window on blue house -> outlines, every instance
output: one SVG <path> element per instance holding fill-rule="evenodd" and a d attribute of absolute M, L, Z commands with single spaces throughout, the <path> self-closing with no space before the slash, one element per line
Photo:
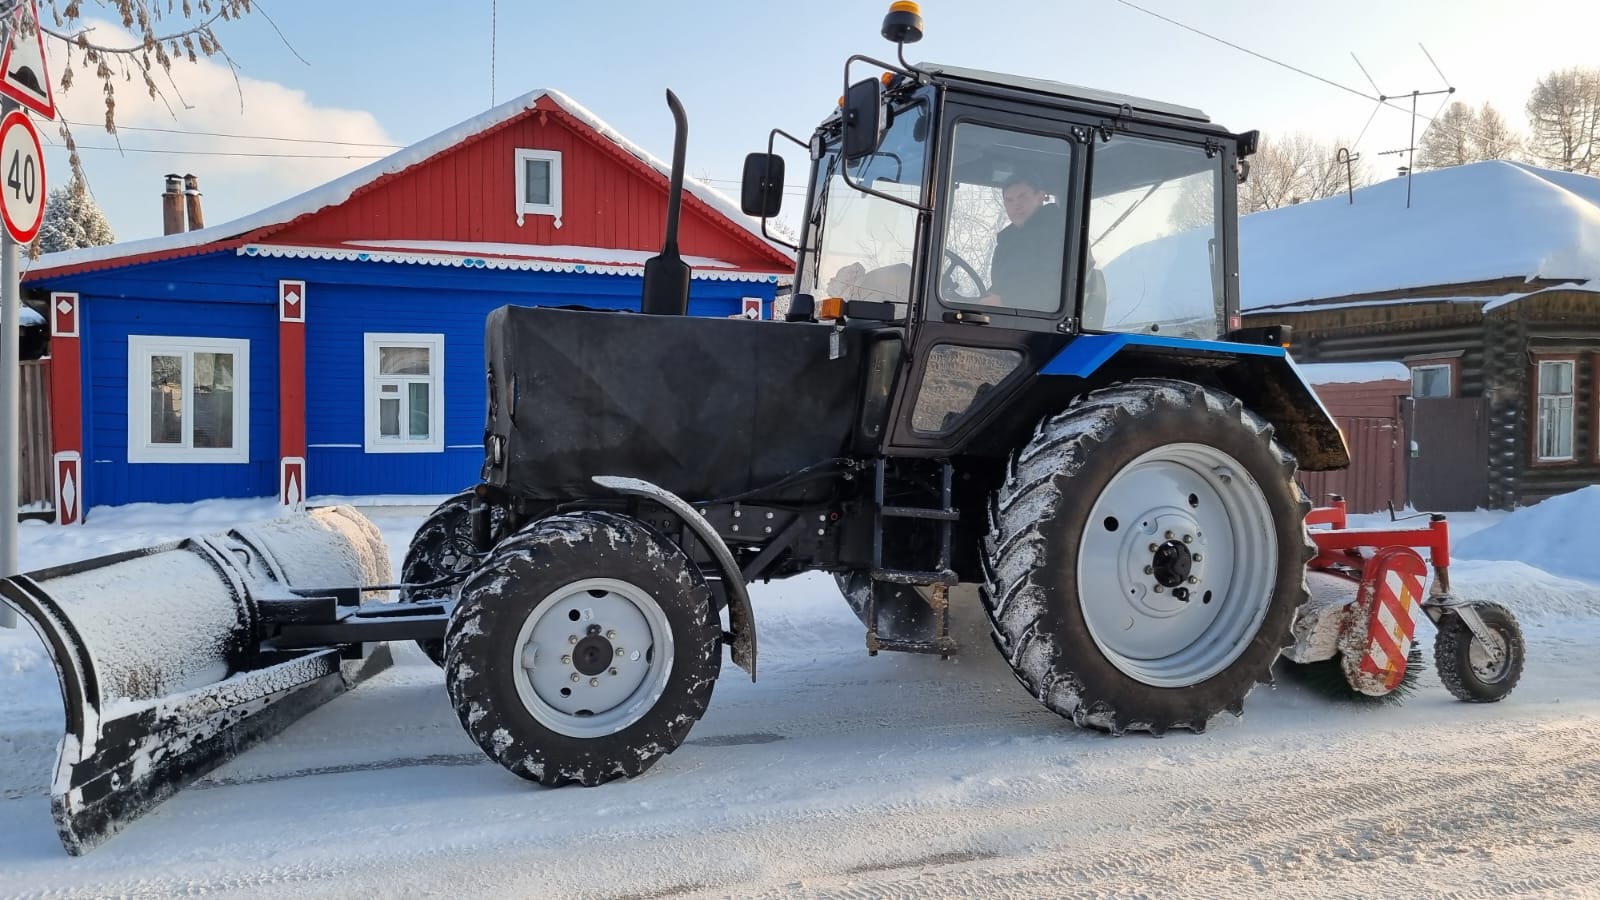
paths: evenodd
<path fill-rule="evenodd" d="M 562 181 L 561 152 L 552 150 L 518 149 L 515 153 L 515 164 L 517 225 L 522 226 L 527 215 L 548 215 L 553 217 L 554 227 L 560 228 L 562 224 Z"/>
<path fill-rule="evenodd" d="M 365 335 L 365 448 L 369 452 L 441 452 L 443 448 L 443 370 L 444 338 L 442 334 L 369 333 Z"/>
<path fill-rule="evenodd" d="M 248 399 L 249 341 L 233 339 L 212 339 L 133 335 L 129 337 L 128 398 L 128 461 L 135 463 L 240 463 L 248 461 Z"/>

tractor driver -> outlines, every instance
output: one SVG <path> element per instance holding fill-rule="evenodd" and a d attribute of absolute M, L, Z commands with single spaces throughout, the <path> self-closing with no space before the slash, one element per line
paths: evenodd
<path fill-rule="evenodd" d="M 1058 309 L 1060 300 L 1062 261 L 1066 236 L 1065 204 L 1047 201 L 1051 195 L 1040 186 L 1040 180 L 1025 173 L 1020 173 L 1007 180 L 1001 192 L 1009 223 L 998 235 L 990 267 L 991 286 L 979 303 L 1047 311 Z M 1103 274 L 1096 268 L 1091 254 L 1089 258 L 1090 286 L 1084 309 L 1085 327 L 1098 328 L 1104 316 L 1105 294 Z"/>
<path fill-rule="evenodd" d="M 991 282 L 989 291 L 978 302 L 988 305 L 1000 305 L 1039 310 L 1055 309 L 1059 306 L 1062 260 L 1066 229 L 1065 204 L 1046 202 L 1050 195 L 1038 185 L 1038 179 L 1019 173 L 1003 184 L 1002 196 L 1009 224 L 998 233 L 990 268 Z"/>

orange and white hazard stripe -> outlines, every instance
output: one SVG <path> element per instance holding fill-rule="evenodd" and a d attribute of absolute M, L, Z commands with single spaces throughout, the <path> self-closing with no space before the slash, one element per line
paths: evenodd
<path fill-rule="evenodd" d="M 1384 555 L 1372 576 L 1375 583 L 1375 596 L 1367 625 L 1366 649 L 1359 666 L 1360 672 L 1387 693 L 1397 687 L 1404 676 L 1415 630 L 1414 611 L 1422 599 L 1426 577 L 1426 566 L 1417 554 L 1408 550 Z"/>

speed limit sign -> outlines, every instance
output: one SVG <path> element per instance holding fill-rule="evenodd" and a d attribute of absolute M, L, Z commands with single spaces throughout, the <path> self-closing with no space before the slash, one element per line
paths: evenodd
<path fill-rule="evenodd" d="M 15 241 L 24 244 L 30 243 L 39 232 L 45 201 L 45 184 L 43 154 L 39 136 L 27 115 L 20 110 L 13 110 L 0 119 L 0 212 L 7 230 Z"/>

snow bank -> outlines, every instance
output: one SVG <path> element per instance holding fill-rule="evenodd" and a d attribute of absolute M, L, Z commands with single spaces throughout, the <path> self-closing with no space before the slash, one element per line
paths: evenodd
<path fill-rule="evenodd" d="M 1582 524 L 1600 519 L 1600 485 L 1592 485 L 1570 493 L 1553 497 L 1535 505 L 1515 510 L 1498 524 L 1473 534 L 1456 544 L 1453 554 L 1463 559 L 1519 562 L 1555 575 L 1600 583 L 1600 555 L 1595 552 L 1593 540 Z M 1600 608 L 1599 602 L 1589 609 Z"/>

